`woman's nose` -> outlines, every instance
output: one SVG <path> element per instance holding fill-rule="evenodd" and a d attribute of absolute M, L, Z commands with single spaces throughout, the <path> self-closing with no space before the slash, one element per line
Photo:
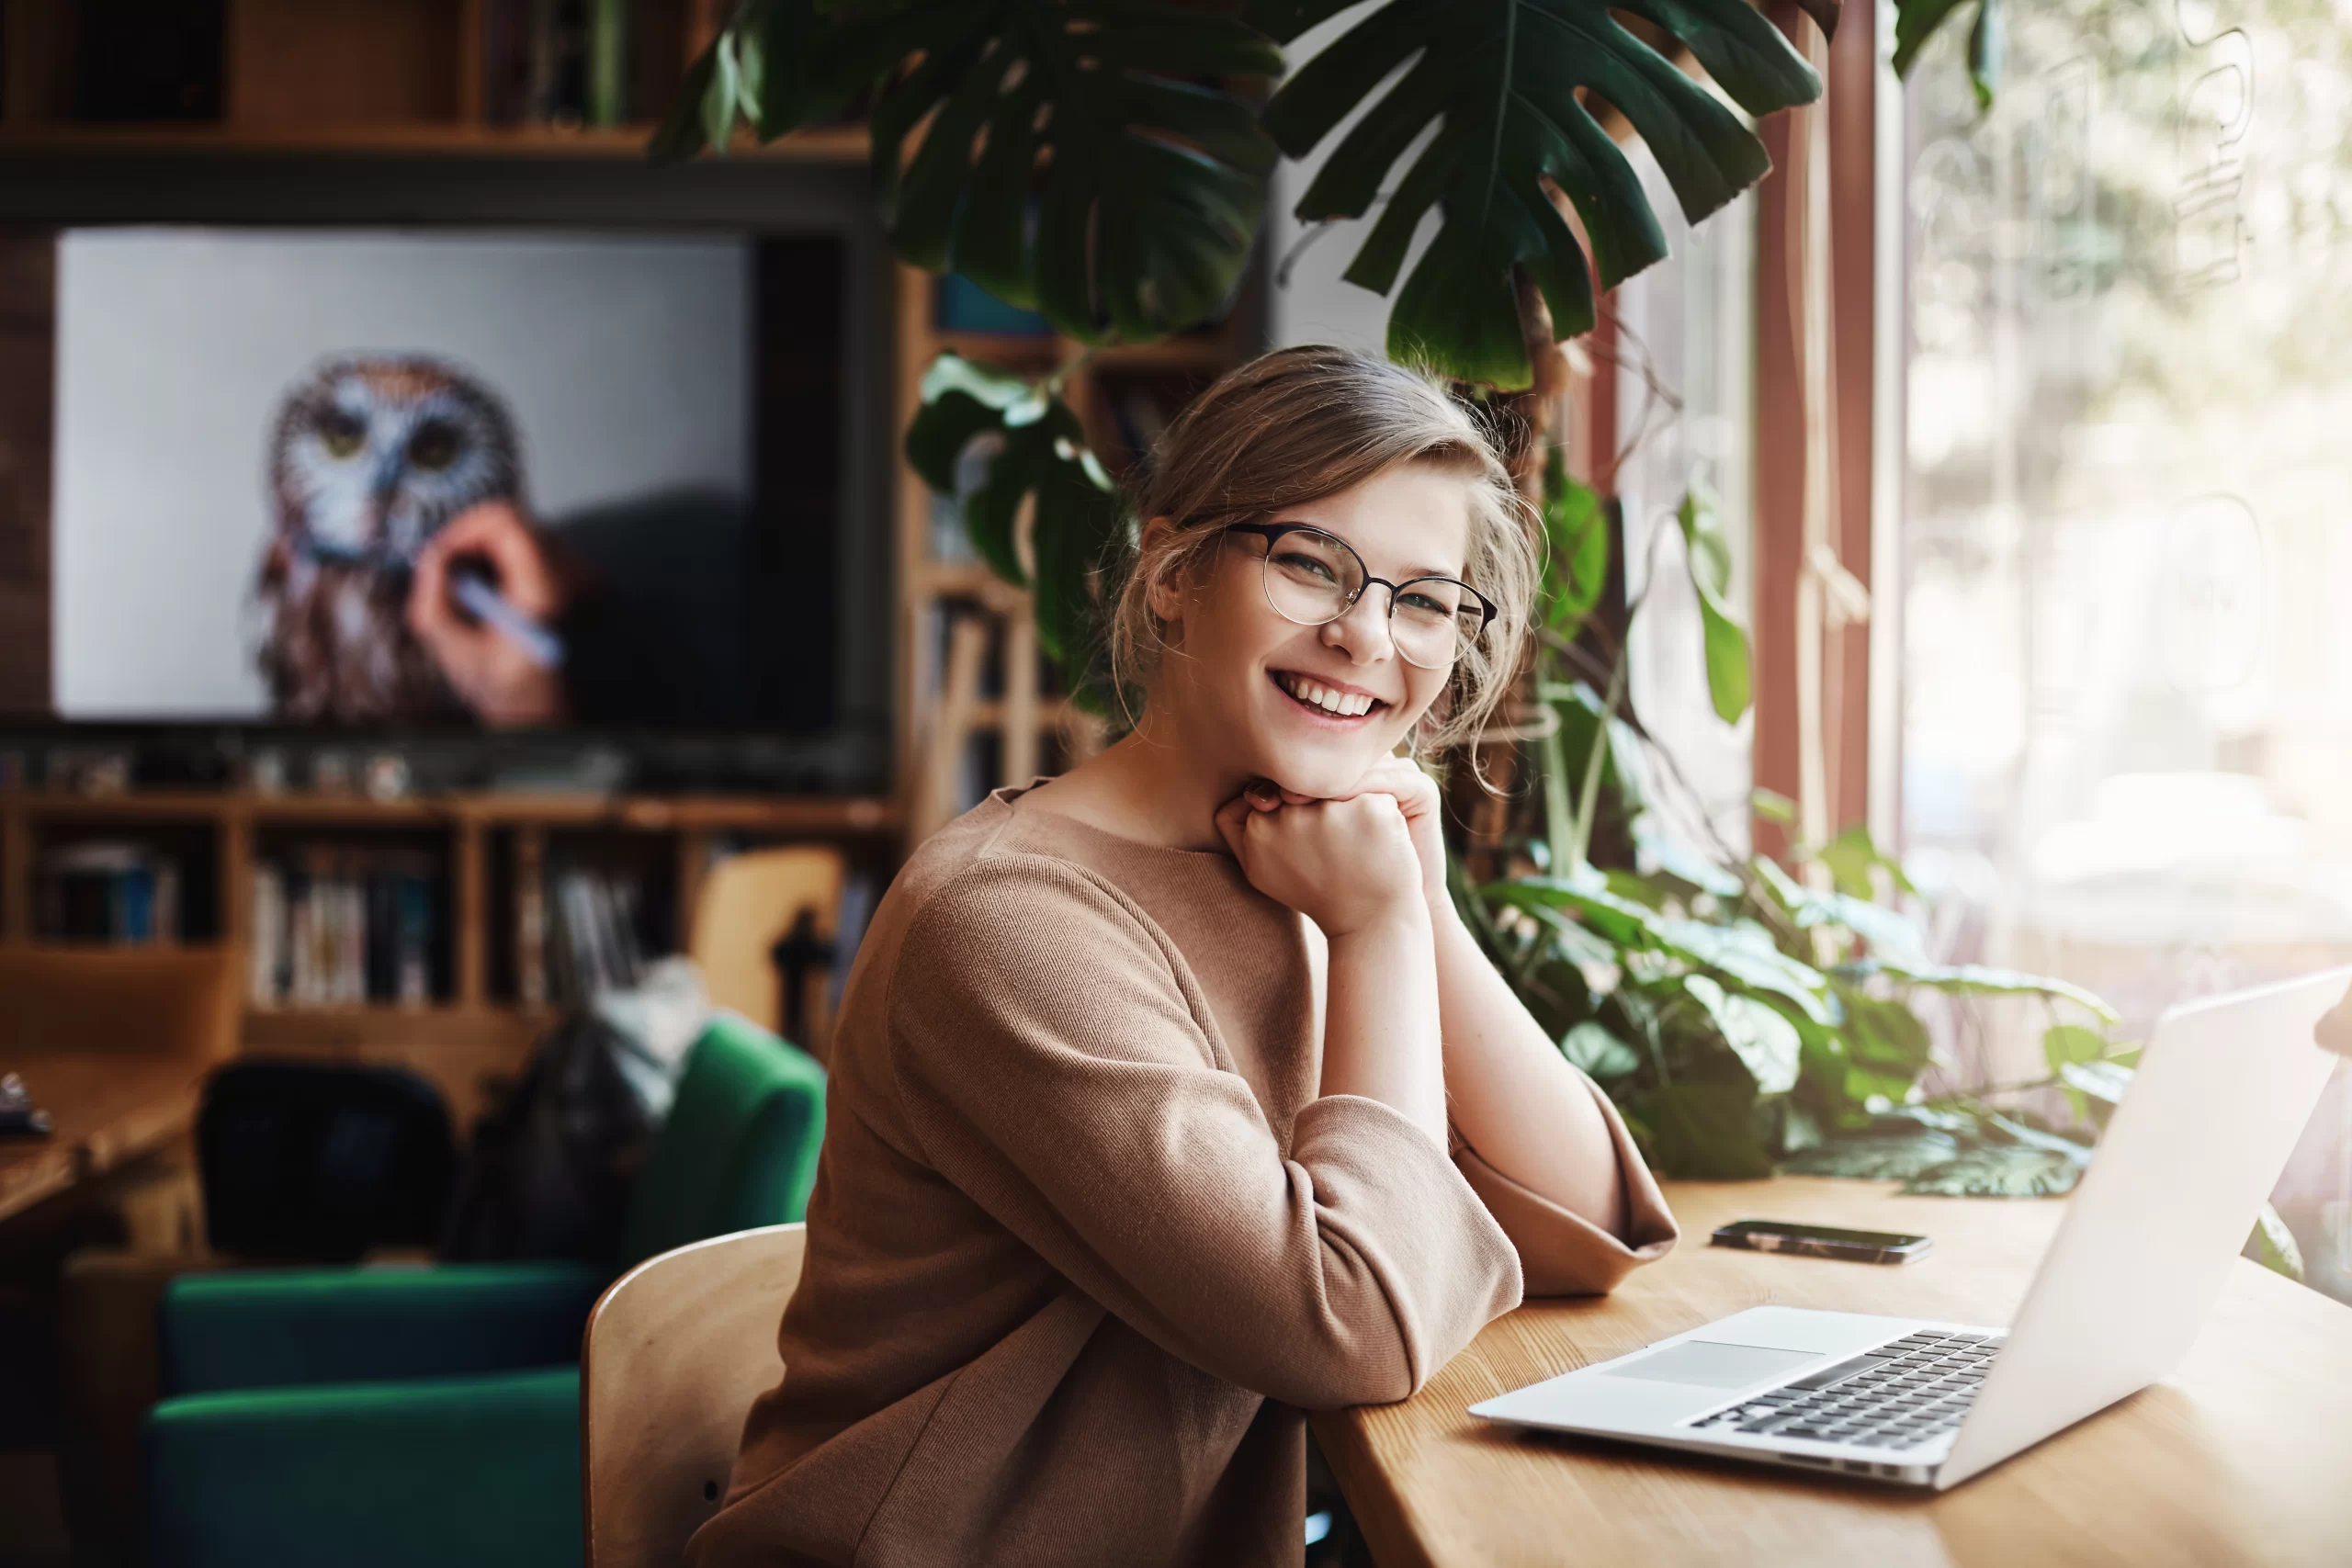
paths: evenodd
<path fill-rule="evenodd" d="M 1320 628 L 1325 645 L 1346 652 L 1352 663 L 1370 664 L 1386 659 L 1394 650 L 1385 597 L 1374 585 L 1367 587 L 1343 614 Z"/>

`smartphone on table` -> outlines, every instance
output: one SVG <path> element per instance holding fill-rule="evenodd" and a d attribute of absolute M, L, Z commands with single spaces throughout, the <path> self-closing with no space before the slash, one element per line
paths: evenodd
<path fill-rule="evenodd" d="M 1932 1247 L 1931 1239 L 1925 1235 L 1860 1230 L 1750 1218 L 1719 1227 L 1712 1235 L 1713 1245 L 1770 1252 L 1778 1252 L 1885 1264 L 1905 1264 L 1926 1255 Z"/>

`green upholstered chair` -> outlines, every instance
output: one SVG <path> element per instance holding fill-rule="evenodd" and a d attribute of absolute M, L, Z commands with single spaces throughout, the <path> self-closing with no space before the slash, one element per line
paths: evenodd
<path fill-rule="evenodd" d="M 164 1393 L 146 1420 L 148 1529 L 155 1568 L 323 1564 L 347 1568 L 577 1567 L 582 1562 L 579 1359 L 583 1324 L 612 1272 L 571 1264 L 254 1270 L 181 1277 L 167 1289 L 161 1321 Z M 696 1239 L 803 1218 L 822 1131 L 823 1072 L 809 1057 L 742 1019 L 722 1013 L 694 1045 L 669 1116 L 634 1190 L 625 1231 L 625 1267 Z"/>

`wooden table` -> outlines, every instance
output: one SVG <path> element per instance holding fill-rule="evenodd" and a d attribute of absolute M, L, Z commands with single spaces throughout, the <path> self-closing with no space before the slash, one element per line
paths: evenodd
<path fill-rule="evenodd" d="M 2239 1263 L 2199 1340 L 2177 1374 L 1944 1495 L 1933 1495 L 1589 1440 L 1518 1433 L 1468 1417 L 1469 1403 L 1635 1348 L 1748 1306 L 1775 1303 L 2000 1324 L 2009 1320 L 2064 1209 L 2060 1201 L 1903 1198 L 1886 1185 L 1789 1178 L 1764 1183 L 1668 1184 L 1684 1237 L 1676 1251 L 1603 1299 L 1534 1302 L 1493 1323 L 1415 1397 L 1401 1404 L 1317 1415 L 1315 1431 L 1382 1567 L 1579 1563 L 1641 1565 L 1704 1563 L 2036 1568 L 2041 1564 L 2352 1564 L 2352 1310 L 2246 1261 Z M 1710 1247 L 1713 1226 L 1748 1216 L 1932 1235 L 1931 1257 L 1901 1269 Z"/>
<path fill-rule="evenodd" d="M 0 1222 L 80 1182 L 95 1179 L 178 1137 L 192 1126 L 203 1076 L 212 1064 L 186 1055 L 44 1049 L 0 1052 L 0 1071 L 20 1074 L 36 1106 L 50 1111 L 54 1128 L 49 1138 L 0 1140 Z"/>

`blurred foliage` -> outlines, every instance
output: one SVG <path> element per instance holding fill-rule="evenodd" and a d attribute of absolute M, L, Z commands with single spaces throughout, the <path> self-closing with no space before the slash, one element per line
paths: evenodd
<path fill-rule="evenodd" d="M 1624 627 L 1605 670 L 1575 639 L 1599 601 L 1592 585 L 1606 577 L 1609 530 L 1585 524 L 1601 506 L 1554 460 L 1543 507 L 1552 545 L 1533 689 L 1541 707 L 1529 753 L 1543 818 L 1507 848 L 1516 873 L 1456 892 L 1473 928 L 1562 1051 L 1609 1091 L 1655 1164 L 1677 1178 L 1729 1179 L 1791 1171 L 1902 1180 L 1908 1191 L 2023 1196 L 2068 1190 L 2090 1157 L 2086 1132 L 2128 1084 L 2132 1054 L 2109 1037 L 2116 1015 L 2096 997 L 2057 979 L 1935 960 L 1909 906 L 1919 903 L 1913 879 L 1858 826 L 1794 852 L 1794 873 L 1770 858 L 1690 843 L 1672 824 L 1643 731 L 1623 714 Z M 1935 1056 L 1920 998 L 1933 994 L 2037 997 L 2054 1012 L 2044 1038 L 2047 1075 L 1977 1093 L 1928 1096 L 1922 1085 Z M 1700 609 L 1710 702 L 1724 723 L 1738 720 L 1750 701 L 1748 637 L 1728 606 L 1729 558 L 1709 496 L 1694 485 L 1670 519 Z M 2026 1106 L 2039 1090 L 2067 1098 L 2082 1111 L 2079 1125 L 2060 1131 Z M 1599 822 L 1634 849 L 1631 864 L 1601 866 L 1588 858 Z"/>
<path fill-rule="evenodd" d="M 974 547 L 999 576 L 1035 592 L 1041 647 L 1068 668 L 1083 668 L 1094 615 L 1090 574 L 1132 525 L 1115 483 L 1085 445 L 1082 428 L 1053 381 L 1039 384 L 946 354 L 933 363 L 921 383 L 919 410 L 908 431 L 905 448 L 911 467 L 933 489 L 958 499 Z M 978 484 L 959 491 L 956 470 L 971 442 L 985 435 L 993 441 Z M 1024 500 L 1031 504 L 1031 525 L 1025 542 L 1016 527 Z M 1082 685 L 1078 694 L 1100 708 L 1100 694 Z"/>

